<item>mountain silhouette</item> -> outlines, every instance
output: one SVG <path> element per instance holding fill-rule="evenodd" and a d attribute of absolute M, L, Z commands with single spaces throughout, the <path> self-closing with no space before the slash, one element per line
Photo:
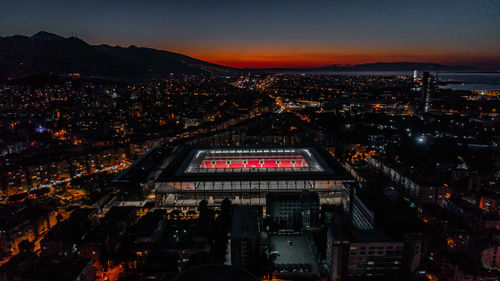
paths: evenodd
<path fill-rule="evenodd" d="M 65 38 L 61 36 L 51 33 L 43 31 L 41 31 L 30 37 L 30 38 L 38 40 L 44 40 L 48 41 L 57 40 L 64 40 Z"/>
<path fill-rule="evenodd" d="M 314 68 L 277 68 L 255 69 L 236 69 L 207 62 L 177 53 L 149 48 L 132 46 L 126 47 L 103 45 L 91 45 L 76 37 L 70 37 L 66 38 L 49 32 L 41 31 L 30 37 L 19 35 L 0 37 L 0 79 L 17 78 L 40 74 L 64 75 L 78 72 L 82 77 L 92 77 L 118 79 L 143 79 L 156 75 L 163 76 L 171 74 L 214 74 L 223 75 L 253 72 L 277 73 L 282 72 L 324 72 L 347 71 L 406 71 L 410 70 L 443 71 L 457 71 L 461 72 L 476 71 L 484 71 L 485 69 L 467 66 L 450 66 L 433 63 L 401 62 L 395 62 L 391 63 L 383 62 L 343 66 L 336 65 Z"/>
<path fill-rule="evenodd" d="M 78 73 L 82 76 L 91 77 L 98 77 L 118 79 L 139 79 L 146 78 L 152 75 L 185 74 L 221 74 L 234 73 L 235 69 L 206 62 L 180 54 L 161 50 L 131 46 L 127 48 L 107 45 L 90 45 L 78 38 L 74 37 L 65 38 L 51 33 L 41 31 L 30 37 L 18 35 L 7 37 L 0 37 L 0 79 L 24 77 L 30 75 L 47 73 L 59 75 Z"/>

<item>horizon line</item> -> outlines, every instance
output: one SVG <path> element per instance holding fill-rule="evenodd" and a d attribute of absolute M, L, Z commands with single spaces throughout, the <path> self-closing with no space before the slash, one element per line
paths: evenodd
<path fill-rule="evenodd" d="M 313 69 L 335 67 L 353 67 L 361 65 L 378 64 L 395 64 L 399 63 L 418 64 L 434 64 L 445 67 L 463 67 L 476 68 L 480 70 L 497 72 L 500 71 L 500 65 L 484 65 L 484 63 L 474 63 L 466 62 L 450 64 L 443 62 L 438 62 L 426 59 L 422 60 L 407 60 L 403 59 L 399 60 L 377 60 L 373 60 L 369 58 L 355 63 L 348 63 L 312 62 L 301 62 L 286 64 L 282 62 L 274 62 L 271 60 L 265 62 L 254 60 L 256 61 L 237 59 L 213 59 L 199 55 L 170 50 L 166 48 L 158 47 L 153 47 L 137 46 L 136 44 L 124 45 L 104 43 L 89 43 L 75 33 L 71 33 L 71 35 L 67 37 L 48 31 L 41 30 L 31 35 L 16 34 L 0 36 L 0 38 L 18 36 L 22 36 L 30 38 L 40 33 L 45 33 L 66 39 L 75 38 L 83 41 L 91 46 L 107 45 L 112 47 L 129 48 L 133 47 L 151 49 L 173 53 L 186 56 L 191 58 L 225 67 L 241 70 L 258 70 L 273 69 L 278 70 L 309 69 Z"/>

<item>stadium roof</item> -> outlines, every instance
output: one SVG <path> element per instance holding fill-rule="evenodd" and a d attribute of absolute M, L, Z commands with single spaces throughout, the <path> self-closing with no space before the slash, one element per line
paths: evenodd
<path fill-rule="evenodd" d="M 216 148 L 212 147 L 196 148 L 184 147 L 180 149 L 175 157 L 155 180 L 160 182 L 181 181 L 213 181 L 276 180 L 338 180 L 350 178 L 343 168 L 339 165 L 329 152 L 322 147 L 316 146 L 304 146 L 300 147 L 262 147 L 230 148 L 226 147 Z"/>

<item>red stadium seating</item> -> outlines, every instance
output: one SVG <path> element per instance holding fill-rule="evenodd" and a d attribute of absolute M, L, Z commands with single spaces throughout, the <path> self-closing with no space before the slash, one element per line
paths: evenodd
<path fill-rule="evenodd" d="M 200 168 L 213 169 L 230 169 L 253 168 L 298 168 L 307 167 L 308 165 L 302 155 L 298 154 L 256 154 L 252 155 L 207 155 L 202 161 Z"/>

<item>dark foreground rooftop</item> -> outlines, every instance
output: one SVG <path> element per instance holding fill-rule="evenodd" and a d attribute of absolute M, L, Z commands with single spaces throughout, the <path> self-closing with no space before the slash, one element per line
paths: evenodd
<path fill-rule="evenodd" d="M 257 281 L 258 279 L 252 274 L 244 269 L 238 267 L 226 265 L 218 264 L 210 264 L 206 265 L 202 265 L 189 268 L 181 272 L 175 279 L 175 281 L 231 281 L 235 280 L 242 281 Z"/>

